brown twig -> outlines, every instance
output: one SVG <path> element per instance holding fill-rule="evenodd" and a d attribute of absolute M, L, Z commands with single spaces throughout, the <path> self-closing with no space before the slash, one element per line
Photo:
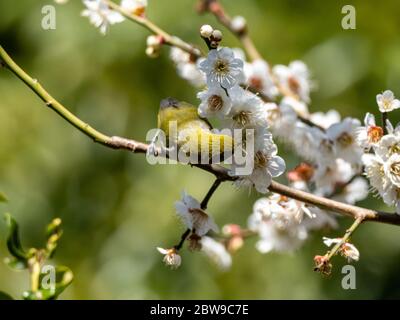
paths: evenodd
<path fill-rule="evenodd" d="M 238 37 L 246 51 L 249 57 L 252 61 L 262 58 L 248 34 L 247 27 L 242 30 L 236 30 L 233 28 L 232 21 L 231 17 L 226 13 L 222 5 L 216 0 L 200 0 L 198 6 L 198 11 L 201 13 L 207 11 L 213 14 L 221 24 L 225 26 L 231 32 Z"/>
<path fill-rule="evenodd" d="M 330 275 L 332 268 L 331 260 L 333 256 L 340 252 L 342 253 L 345 252 L 343 247 L 349 240 L 351 236 L 364 220 L 362 217 L 358 217 L 346 231 L 343 237 L 335 244 L 333 248 L 329 250 L 324 256 L 319 256 L 319 255 L 314 258 L 315 266 L 314 271 L 317 271 L 326 276 Z"/>
<path fill-rule="evenodd" d="M 222 5 L 218 0 L 199 0 L 198 7 L 198 11 L 201 13 L 205 12 L 209 12 L 215 16 L 219 22 L 223 25 L 241 41 L 243 47 L 247 53 L 251 61 L 263 59 L 261 54 L 259 53 L 254 44 L 248 33 L 248 28 L 241 30 L 235 30 L 232 26 L 232 20 Z M 282 96 L 288 96 L 293 98 L 299 100 L 298 95 L 288 90 L 284 86 L 280 85 L 276 78 L 272 75 L 273 80 L 278 90 Z M 325 128 L 324 128 L 305 117 L 299 114 L 297 114 L 299 120 L 304 123 L 312 127 L 316 127 L 325 132 Z M 259 92 L 256 88 L 250 86 L 245 89 L 258 95 L 266 102 L 271 102 L 271 99 L 265 95 Z"/>
<path fill-rule="evenodd" d="M 200 205 L 201 209 L 205 210 L 206 209 L 209 201 L 214 193 L 223 181 L 218 178 L 217 178 L 211 187 L 202 201 Z"/>
<path fill-rule="evenodd" d="M 152 34 L 162 37 L 164 43 L 171 46 L 177 47 L 187 52 L 193 56 L 197 58 L 202 56 L 201 50 L 177 37 L 171 35 L 162 29 L 146 17 L 133 14 L 134 13 L 129 12 L 114 2 L 110 0 L 104 0 L 107 5 L 112 9 L 118 12 L 122 15 L 129 20 L 138 24 L 149 30 Z"/>
<path fill-rule="evenodd" d="M 175 250 L 179 251 L 182 247 L 184 243 L 189 235 L 191 231 L 191 229 L 188 229 L 182 234 L 180 242 L 176 245 L 174 246 Z"/>

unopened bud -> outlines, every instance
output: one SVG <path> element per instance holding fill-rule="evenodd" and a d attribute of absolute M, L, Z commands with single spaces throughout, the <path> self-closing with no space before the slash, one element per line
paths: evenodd
<path fill-rule="evenodd" d="M 246 19 L 242 16 L 235 16 L 232 20 L 231 25 L 232 29 L 237 33 L 241 33 L 245 32 L 247 27 L 247 23 Z"/>
<path fill-rule="evenodd" d="M 210 38 L 210 37 L 212 34 L 214 30 L 212 27 L 213 26 L 207 25 L 202 25 L 200 29 L 200 33 L 201 37 L 206 38 Z"/>
<path fill-rule="evenodd" d="M 213 30 L 211 35 L 211 39 L 216 42 L 220 42 L 222 39 L 222 33 L 221 31 L 216 29 L 217 30 Z"/>
<path fill-rule="evenodd" d="M 242 247 L 244 242 L 242 237 L 240 236 L 235 236 L 231 238 L 230 238 L 227 244 L 227 248 L 229 252 L 233 253 L 237 251 Z"/>
<path fill-rule="evenodd" d="M 223 234 L 229 236 L 240 236 L 242 235 L 242 231 L 240 225 L 234 224 L 226 224 L 222 229 Z"/>
<path fill-rule="evenodd" d="M 152 46 L 148 46 L 145 51 L 146 55 L 151 58 L 156 58 L 158 57 L 160 53 L 159 49 L 156 48 Z"/>
<path fill-rule="evenodd" d="M 155 46 L 159 45 L 159 41 L 158 37 L 154 35 L 150 35 L 149 37 L 148 35 L 146 42 L 148 47 L 149 46 Z"/>

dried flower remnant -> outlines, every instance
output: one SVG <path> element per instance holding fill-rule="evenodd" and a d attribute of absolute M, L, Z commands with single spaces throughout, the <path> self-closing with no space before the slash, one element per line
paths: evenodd
<path fill-rule="evenodd" d="M 160 253 L 164 255 L 163 262 L 172 269 L 177 269 L 181 264 L 181 256 L 180 256 L 175 248 L 167 249 L 157 247 L 157 249 Z"/>

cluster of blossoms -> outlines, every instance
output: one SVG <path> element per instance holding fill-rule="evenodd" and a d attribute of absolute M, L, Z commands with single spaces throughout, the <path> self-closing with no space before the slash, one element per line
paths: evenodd
<path fill-rule="evenodd" d="M 199 116 L 203 118 L 214 118 L 219 120 L 223 129 L 240 130 L 251 133 L 254 144 L 254 152 L 251 156 L 254 164 L 252 171 L 248 174 L 238 176 L 238 185 L 254 186 L 259 193 L 266 193 L 273 177 L 281 175 L 285 170 L 285 161 L 277 155 L 277 147 L 268 128 L 268 114 L 269 104 L 265 102 L 257 95 L 241 87 L 245 81 L 244 62 L 232 49 L 218 46 L 221 37 L 220 32 L 206 25 L 201 28 L 201 36 L 209 41 L 211 49 L 206 57 L 197 61 L 192 61 L 190 55 L 177 48 L 172 49 L 171 56 L 178 68 L 178 72 L 193 84 L 206 87 L 197 94 L 200 102 L 198 109 Z M 210 231 L 218 232 L 218 229 L 210 216 L 201 209 L 199 202 L 187 194 L 183 194 L 182 200 L 176 203 L 176 210 L 187 228 L 191 230 L 189 238 L 189 248 L 194 249 L 201 249 L 223 269 L 229 268 L 231 261 L 229 251 L 234 251 L 239 248 L 242 241 L 242 236 L 240 230 L 236 233 L 230 230 L 227 235 L 228 241 L 221 243 L 205 235 Z M 236 175 L 237 164 L 233 161 L 231 175 Z M 243 133 L 245 137 L 241 144 L 248 144 L 247 135 Z"/>
<path fill-rule="evenodd" d="M 266 198 L 262 198 L 256 201 L 253 208 L 253 212 L 249 218 L 248 225 L 250 229 L 258 234 L 260 238 L 256 245 L 257 249 L 262 253 L 267 253 L 272 251 L 281 252 L 290 252 L 300 247 L 307 238 L 309 231 L 324 228 L 333 228 L 337 225 L 335 219 L 321 210 L 315 207 L 310 207 L 298 201 L 277 194 L 273 194 Z"/>
<path fill-rule="evenodd" d="M 243 89 L 240 85 L 245 77 L 243 69 L 244 63 L 242 59 L 236 57 L 233 50 L 229 48 L 224 47 L 210 50 L 206 59 L 199 62 L 198 67 L 205 75 L 207 88 L 198 93 L 198 97 L 201 101 L 198 110 L 199 115 L 204 118 L 210 118 L 214 117 L 220 119 L 224 129 L 241 130 L 245 138 L 240 143 L 244 144 L 248 143 L 247 133 L 250 133 L 254 141 L 254 151 L 251 157 L 254 164 L 251 174 L 242 175 L 239 184 L 254 186 L 257 191 L 262 193 L 266 193 L 273 177 L 281 175 L 285 170 L 285 163 L 283 159 L 277 155 L 277 147 L 272 138 L 272 135 L 268 129 L 267 113 L 268 105 L 259 97 L 255 94 Z M 232 167 L 232 175 L 236 174 L 238 165 L 234 161 Z"/>
<path fill-rule="evenodd" d="M 364 170 L 372 188 L 383 200 L 385 204 L 396 207 L 396 212 L 400 215 L 400 126 L 394 128 L 390 121 L 386 119 L 385 128 L 376 125 L 375 118 L 371 113 L 366 114 L 363 127 L 359 127 L 356 131 L 358 144 L 364 149 L 365 153 L 362 157 L 362 161 L 365 168 Z M 386 117 L 387 113 L 400 107 L 400 101 L 395 98 L 393 92 L 388 90 L 382 93 L 377 95 L 377 102 L 380 110 Z"/>
<path fill-rule="evenodd" d="M 339 194 L 335 194 L 336 198 L 351 203 L 361 200 L 367 196 L 368 187 L 366 181 L 361 178 L 355 178 L 362 170 L 361 156 L 363 151 L 356 142 L 355 129 L 360 126 L 359 120 L 351 118 L 340 119 L 340 115 L 336 111 L 309 113 L 307 104 L 310 100 L 310 92 L 312 85 L 308 69 L 302 61 L 294 61 L 287 66 L 278 65 L 271 68 L 265 60 L 246 62 L 243 52 L 239 49 L 222 48 L 217 50 L 212 50 L 206 60 L 200 59 L 197 64 L 190 59 L 190 55 L 174 47 L 170 52 L 180 75 L 196 86 L 203 86 L 207 83 L 208 89 L 197 94 L 200 99 L 199 114 L 203 117 L 217 116 L 232 128 L 243 128 L 252 127 L 256 128 L 256 148 L 255 153 L 268 143 L 270 133 L 266 128 L 276 137 L 291 146 L 310 166 L 310 172 L 307 176 L 307 180 L 295 181 L 297 187 L 301 185 L 304 190 L 323 196 L 332 196 L 340 186 L 346 186 Z M 270 172 L 272 176 L 281 174 L 284 163 L 279 158 L 269 163 L 273 166 Z M 247 179 L 254 183 L 258 191 L 265 193 L 267 189 L 265 185 L 256 185 L 257 178 L 268 181 L 264 176 L 256 175 Z M 229 67 L 229 73 L 224 70 L 224 64 L 218 65 L 219 61 L 225 61 Z M 275 156 L 273 141 L 268 149 L 270 153 Z M 255 165 L 263 161 L 256 157 Z M 226 77 L 220 75 L 226 72 Z M 220 81 L 223 85 L 216 85 Z M 250 90 L 259 94 L 253 94 Z"/>
<path fill-rule="evenodd" d="M 243 50 L 221 47 L 222 33 L 205 24 L 200 30 L 200 34 L 210 50 L 206 57 L 201 57 L 172 45 L 170 55 L 179 75 L 201 91 L 196 94 L 199 100 L 198 113 L 201 118 L 216 120 L 222 129 L 241 130 L 243 139 L 239 142 L 235 141 L 235 148 L 243 148 L 250 143 L 254 145 L 254 152 L 250 155 L 253 165 L 250 173 L 240 174 L 240 165 L 232 161 L 229 174 L 236 177 L 235 183 L 240 186 L 254 187 L 259 193 L 266 194 L 273 178 L 281 175 L 287 169 L 284 160 L 277 155 L 277 148 L 273 136 L 293 149 L 303 162 L 288 172 L 287 176 L 290 186 L 320 196 L 351 204 L 364 199 L 368 194 L 368 183 L 361 175 L 364 171 L 372 187 L 383 199 L 386 204 L 396 207 L 396 211 L 400 214 L 400 127 L 394 128 L 387 119 L 384 128 L 377 126 L 373 114 L 367 113 L 363 127 L 360 121 L 349 117 L 342 119 L 337 111 L 331 110 L 326 113 L 309 111 L 310 93 L 314 87 L 307 67 L 302 61 L 294 61 L 287 65 L 271 66 L 260 58 L 247 62 Z M 336 216 L 332 213 L 280 195 L 271 193 L 255 202 L 246 230 L 234 224 L 225 226 L 217 236 L 219 229 L 211 217 L 196 199 L 184 192 L 180 201 L 175 204 L 176 211 L 188 231 L 189 249 L 201 250 L 223 269 L 229 268 L 232 262 L 231 254 L 241 247 L 246 236 L 256 234 L 259 238 L 255 247 L 262 253 L 292 251 L 300 247 L 307 238 L 310 231 L 337 227 Z M 108 0 L 82 0 L 87 9 L 82 12 L 104 35 L 109 25 L 125 21 L 122 12 L 144 17 L 147 0 L 121 0 L 120 13 L 111 8 Z M 400 101 L 396 99 L 390 90 L 376 96 L 379 109 L 386 120 L 388 112 L 400 107 Z M 176 269 L 181 263 L 179 252 L 182 243 L 170 249 L 157 248 L 163 254 L 165 263 Z M 157 57 L 165 39 L 158 35 L 150 35 L 147 40 L 147 56 Z M 345 241 L 338 252 L 351 261 L 359 260 L 359 251 L 351 244 Z M 238 34 L 246 32 L 247 24 L 243 17 L 234 17 L 230 27 Z M 340 238 L 324 238 L 324 242 L 328 247 L 341 242 Z M 326 256 L 316 256 L 317 265 L 324 265 Z"/>
<path fill-rule="evenodd" d="M 231 257 L 224 245 L 210 237 L 206 236 L 209 232 L 219 233 L 219 229 L 210 215 L 205 212 L 201 207 L 201 204 L 196 199 L 184 192 L 182 194 L 181 200 L 175 203 L 175 208 L 178 216 L 184 225 L 191 233 L 188 235 L 189 247 L 192 251 L 201 250 L 208 256 L 222 269 L 228 269 L 231 264 Z M 164 254 L 164 262 L 173 268 L 179 267 L 181 263 L 181 259 L 178 253 L 179 248 L 168 249 L 158 248 L 160 253 Z"/>
<path fill-rule="evenodd" d="M 313 86 L 307 66 L 301 61 L 291 62 L 288 66 L 278 65 L 271 68 L 265 60 L 246 62 L 244 53 L 239 49 L 222 48 L 210 51 L 207 59 L 199 59 L 197 64 L 189 59 L 189 55 L 174 47 L 171 55 L 177 67 L 178 74 L 196 86 L 208 86 L 197 95 L 200 100 L 199 115 L 203 117 L 216 117 L 222 120 L 223 124 L 231 128 L 255 128 L 255 166 L 252 174 L 239 180 L 241 184 L 252 185 L 261 193 L 266 193 L 272 177 L 280 175 L 285 169 L 285 162 L 276 155 L 276 146 L 273 142 L 271 133 L 285 143 L 289 144 L 305 162 L 288 172 L 288 179 L 293 187 L 322 196 L 327 196 L 336 200 L 352 204 L 365 198 L 368 194 L 368 185 L 365 179 L 359 176 L 362 170 L 361 156 L 364 150 L 357 143 L 357 129 L 361 123 L 356 119 L 350 118 L 340 119 L 340 115 L 335 111 L 310 113 L 307 105 L 310 101 L 310 92 Z M 260 239 L 257 244 L 258 251 L 265 253 L 272 251 L 291 251 L 297 249 L 307 237 L 309 231 L 328 227 L 333 229 L 337 224 L 332 214 L 315 207 L 308 207 L 303 203 L 273 193 L 269 198 L 262 198 L 255 203 L 253 213 L 249 218 L 248 227 L 259 235 Z M 266 164 L 260 168 L 259 164 Z"/>

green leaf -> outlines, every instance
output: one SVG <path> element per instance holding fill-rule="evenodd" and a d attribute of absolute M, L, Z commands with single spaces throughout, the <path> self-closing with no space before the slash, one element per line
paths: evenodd
<path fill-rule="evenodd" d="M 42 273 L 39 280 L 40 288 L 37 292 L 27 291 L 23 292 L 23 298 L 26 300 L 54 300 L 72 283 L 73 279 L 73 273 L 68 267 L 64 266 L 57 266 L 55 269 L 55 283 L 52 287 L 51 282 L 51 270 L 47 273 Z"/>
<path fill-rule="evenodd" d="M 10 295 L 2 291 L 0 291 L 0 300 L 14 300 Z"/>
<path fill-rule="evenodd" d="M 47 239 L 46 250 L 49 257 L 52 257 L 58 245 L 58 242 L 61 237 L 63 232 L 61 228 L 61 224 L 62 222 L 60 218 L 56 218 L 47 226 L 46 235 Z"/>
<path fill-rule="evenodd" d="M 8 200 L 5 194 L 1 192 L 0 193 L 0 202 L 7 202 Z"/>
<path fill-rule="evenodd" d="M 7 242 L 7 246 L 9 251 L 12 256 L 21 261 L 27 263 L 29 256 L 28 254 L 22 247 L 19 236 L 19 228 L 17 223 L 12 216 L 8 213 L 6 213 L 5 218 L 9 233 L 8 232 Z"/>
<path fill-rule="evenodd" d="M 56 299 L 72 282 L 74 277 L 72 272 L 71 269 L 65 266 L 57 266 L 56 269 L 56 281 L 55 292 L 54 290 L 46 289 L 42 289 L 43 297 L 47 300 L 52 299 Z"/>

